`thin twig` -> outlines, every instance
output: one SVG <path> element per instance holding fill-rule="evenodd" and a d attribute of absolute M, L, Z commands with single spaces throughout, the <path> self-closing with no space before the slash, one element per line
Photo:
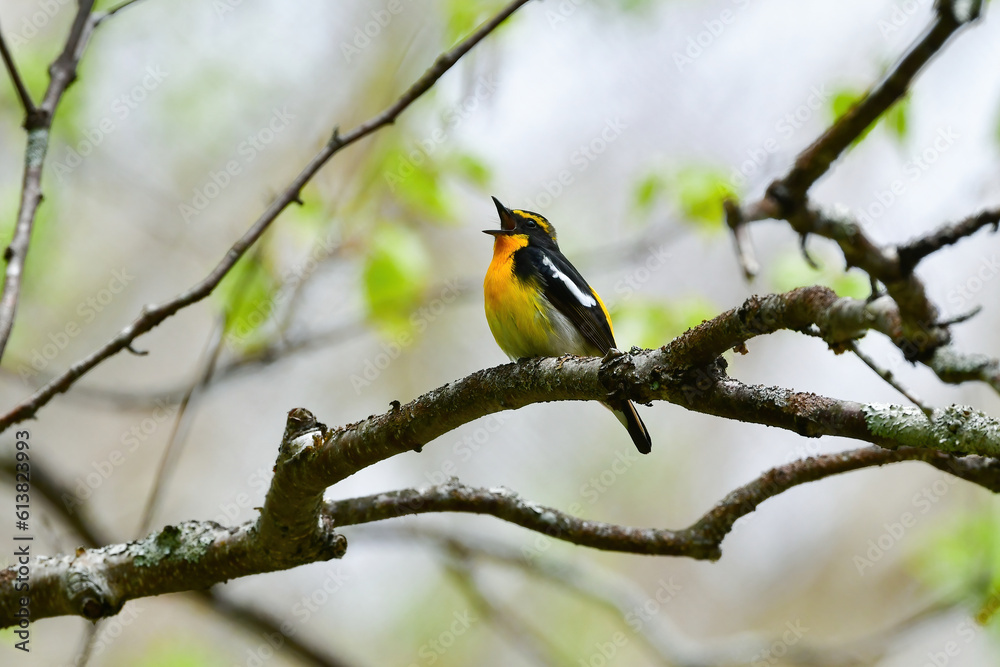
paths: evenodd
<path fill-rule="evenodd" d="M 450 553 L 454 561 L 446 565 L 448 573 L 452 575 L 463 595 L 469 600 L 479 613 L 492 622 L 508 639 L 510 645 L 521 652 L 527 660 L 543 666 L 560 665 L 570 665 L 572 661 L 530 624 L 521 619 L 513 610 L 507 608 L 484 591 L 476 580 L 469 558 L 457 548 Z"/>
<path fill-rule="evenodd" d="M 985 227 L 992 225 L 994 233 L 1000 229 L 1000 208 L 994 208 L 969 217 L 950 225 L 945 225 L 924 236 L 915 239 L 897 247 L 901 270 L 905 273 L 912 272 L 919 262 L 931 254 L 944 247 L 953 244 Z"/>
<path fill-rule="evenodd" d="M 193 417 L 193 410 L 189 410 L 196 395 L 200 395 L 209 384 L 223 344 L 225 327 L 224 320 L 218 322 L 213 328 L 207 341 L 202 370 L 199 376 L 189 387 L 179 405 L 167 444 L 164 449 L 154 477 L 153 485 L 150 491 L 140 519 L 138 537 L 147 535 L 164 488 L 177 461 Z"/>
<path fill-rule="evenodd" d="M 931 416 L 933 410 L 921 401 L 917 396 L 907 389 L 895 379 L 894 375 L 890 370 L 881 368 L 878 364 L 865 353 L 860 348 L 855 341 L 849 341 L 846 346 L 866 365 L 883 379 L 884 381 L 895 389 L 929 417 Z"/>
<path fill-rule="evenodd" d="M 8 71 L 17 94 L 25 111 L 26 117 L 33 115 L 37 111 L 30 94 L 15 64 L 11 53 L 0 29 L 0 55 Z"/>
<path fill-rule="evenodd" d="M 142 0 L 125 0 L 110 8 L 97 17 L 96 21 L 97 25 L 101 23 L 105 20 L 127 8 L 141 1 Z"/>
<path fill-rule="evenodd" d="M 102 362 L 126 348 L 139 336 L 151 330 L 182 309 L 206 298 L 228 273 L 239 259 L 260 237 L 283 210 L 300 198 L 300 192 L 318 171 L 341 149 L 394 122 L 399 115 L 433 86 L 457 61 L 488 35 L 515 11 L 530 0 L 514 0 L 457 46 L 439 56 L 434 63 L 400 98 L 381 113 L 344 134 L 335 131 L 327 144 L 306 166 L 284 191 L 232 247 L 214 269 L 202 280 L 183 293 L 164 303 L 145 308 L 138 318 L 95 352 L 74 364 L 64 373 L 0 418 L 0 432 L 32 416 L 58 394 L 66 391 L 81 377 Z"/>

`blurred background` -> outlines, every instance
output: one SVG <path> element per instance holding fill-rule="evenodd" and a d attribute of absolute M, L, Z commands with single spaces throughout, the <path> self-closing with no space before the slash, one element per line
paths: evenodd
<path fill-rule="evenodd" d="M 512 207 L 539 211 L 556 225 L 561 247 L 612 310 L 619 347 L 655 346 L 756 294 L 820 283 L 843 295 L 866 296 L 869 282 L 828 241 L 809 240 L 819 270 L 809 268 L 787 223 L 759 223 L 751 230 L 763 272 L 752 284 L 744 281 L 721 215 L 723 196 L 755 197 L 886 69 L 931 20 L 930 0 L 815 2 L 732 0 L 548 1 L 524 6 L 389 127 L 338 154 L 212 296 L 136 341 L 149 356 L 118 354 L 29 421 L 34 465 L 63 485 L 61 509 L 36 500 L 36 554 L 68 553 L 81 543 L 64 516 L 81 517 L 111 543 L 137 539 L 168 442 L 175 441 L 148 529 L 188 519 L 245 522 L 258 516 L 289 408 L 305 406 L 330 426 L 351 423 L 479 369 L 506 362 L 484 322 L 481 283 L 493 246 L 481 230 L 498 226 L 490 194 Z M 916 462 L 846 475 L 790 490 L 739 522 L 717 563 L 605 553 L 567 545 L 484 516 L 426 516 L 344 529 L 351 545 L 344 560 L 233 581 L 215 590 L 226 599 L 261 610 L 293 638 L 346 665 L 656 665 L 773 664 L 994 665 L 1000 657 L 994 611 L 1000 592 L 1000 505 L 985 491 Z M 201 279 L 338 127 L 351 128 L 387 107 L 447 48 L 502 6 L 446 0 L 160 2 L 145 0 L 101 26 L 58 113 L 17 321 L 2 367 L 0 402 L 10 407 L 127 326 L 145 304 L 163 302 Z M 690 413 L 666 403 L 639 409 L 653 437 L 653 453 L 640 459 L 617 420 L 593 403 L 549 403 L 476 420 L 423 448 L 369 468 L 327 491 L 337 499 L 458 479 L 470 485 L 510 488 L 528 499 L 594 519 L 637 526 L 685 528 L 730 491 L 774 466 L 806 456 L 860 446 Z M 997 204 L 1000 187 L 1000 17 L 988 11 L 984 21 L 955 38 L 915 86 L 812 191 L 817 203 L 848 206 L 878 242 L 898 242 Z M 248 629 L 186 594 L 130 601 L 119 616 L 97 625 L 89 665 L 304 665 L 285 650 L 285 637 Z M 858 401 L 907 402 L 854 356 L 833 354 L 817 339 L 784 332 L 750 341 L 748 355 L 729 359 L 733 377 Z M 983 232 L 921 263 L 918 273 L 946 317 L 984 308 L 953 332 L 961 349 L 1000 357 L 1000 237 Z M 0 25 L 36 99 L 76 10 L 70 0 L 3 0 Z M 966 403 L 1000 417 L 1000 399 L 983 385 L 946 386 L 874 334 L 860 346 L 928 404 Z M 5 75 L 0 90 L 0 237 L 9 239 L 17 208 L 24 146 L 21 110 Z M 30 657 L 14 651 L 11 632 L 0 633 L 0 664 L 74 665 L 92 626 L 79 618 L 37 622 Z M 180 399 L 198 384 L 179 427 Z M 13 452 L 13 434 L 0 438 L 0 453 Z M 5 480 L 0 503 L 14 503 Z"/>

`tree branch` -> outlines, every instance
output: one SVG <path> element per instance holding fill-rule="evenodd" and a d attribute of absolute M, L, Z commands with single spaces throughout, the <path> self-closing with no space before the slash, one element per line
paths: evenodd
<path fill-rule="evenodd" d="M 396 516 L 403 498 L 409 513 L 417 513 L 412 490 L 323 508 L 324 490 L 367 466 L 421 446 L 458 426 L 491 413 L 545 401 L 631 399 L 643 402 L 666 400 L 697 412 L 787 429 L 809 437 L 836 435 L 887 447 L 807 460 L 776 469 L 733 493 L 703 519 L 684 531 L 645 530 L 575 520 L 504 494 L 472 495 L 438 489 L 435 510 L 485 512 L 589 547 L 641 553 L 718 559 L 720 542 L 736 520 L 765 499 L 795 485 L 841 472 L 898 460 L 922 460 L 994 491 L 1000 490 L 1000 464 L 976 458 L 956 459 L 938 451 L 1000 457 L 1000 421 L 962 405 L 935 410 L 928 416 L 916 408 L 845 401 L 773 387 L 748 386 L 726 376 L 721 353 L 756 336 L 785 328 L 817 327 L 824 339 L 835 345 L 867 329 L 890 326 L 893 310 L 859 300 L 839 298 L 827 288 L 811 287 L 749 301 L 699 326 L 658 349 L 594 358 L 539 358 L 480 371 L 369 419 L 330 431 L 303 408 L 290 411 L 270 488 L 258 521 L 229 529 L 210 522 L 189 522 L 165 528 L 139 542 L 78 552 L 75 556 L 36 561 L 32 574 L 34 618 L 70 613 L 96 619 L 117 612 L 125 601 L 138 597 L 201 588 L 235 577 L 281 569 L 342 555 L 347 544 L 332 526 Z M 11 622 L 16 605 L 11 585 L 17 570 L 0 572 L 0 621 Z M 63 584 L 71 578 L 76 583 L 69 591 Z"/>
<path fill-rule="evenodd" d="M 16 92 L 26 113 L 26 117 L 36 113 L 36 108 L 29 92 L 15 64 L 6 42 L 3 36 L 2 30 L 0 30 L 0 55 L 7 69 Z"/>
<path fill-rule="evenodd" d="M 922 36 L 915 41 L 909 49 L 884 77 L 869 90 L 860 101 L 842 116 L 821 136 L 798 156 L 793 168 L 784 178 L 774 182 L 768 189 L 768 196 L 785 208 L 790 201 L 793 209 L 805 201 L 806 194 L 813 184 L 828 171 L 833 162 L 878 118 L 906 93 L 916 76 L 962 26 L 979 18 L 979 11 L 976 7 L 967 18 L 961 19 L 955 15 L 955 0 L 937 0 L 935 4 L 935 19 Z M 792 211 L 786 210 L 786 216 Z"/>
<path fill-rule="evenodd" d="M 951 225 L 945 225 L 930 234 L 913 240 L 907 243 L 897 246 L 897 252 L 900 270 L 904 274 L 912 273 L 917 264 L 929 255 L 946 246 L 953 244 L 966 237 L 972 235 L 984 227 L 992 225 L 994 232 L 1000 231 L 1000 207 L 990 210 L 986 210 Z"/>
<path fill-rule="evenodd" d="M 169 301 L 144 308 L 139 317 L 98 350 L 74 364 L 64 373 L 47 384 L 0 419 L 0 432 L 32 416 L 58 394 L 66 391 L 81 377 L 103 361 L 128 348 L 137 337 L 151 330 L 182 309 L 207 297 L 228 273 L 243 254 L 255 243 L 282 211 L 292 203 L 301 201 L 301 190 L 312 178 L 337 152 L 393 122 L 402 112 L 427 91 L 464 55 L 489 34 L 515 11 L 530 0 L 514 0 L 454 48 L 440 55 L 433 64 L 400 98 L 381 113 L 342 135 L 335 129 L 331 140 L 312 159 L 246 232 L 229 250 L 226 255 L 204 279 Z"/>
<path fill-rule="evenodd" d="M 321 650 L 304 642 L 300 636 L 283 633 L 280 622 L 276 622 L 260 610 L 235 602 L 213 590 L 191 590 L 195 599 L 229 620 L 257 634 L 276 635 L 283 637 L 282 648 L 300 659 L 317 667 L 344 667 L 346 663 L 330 654 L 328 650 Z M 31 471 L 32 490 L 44 498 L 61 520 L 71 528 L 87 548 L 97 548 L 111 543 L 81 512 L 69 511 L 64 499 L 72 496 L 72 491 L 53 477 L 46 468 L 33 460 Z M 16 462 L 12 459 L 0 460 L 0 471 L 13 481 L 16 477 Z"/>
<path fill-rule="evenodd" d="M 935 4 L 935 19 L 926 31 L 878 83 L 853 107 L 836 121 L 811 145 L 800 153 L 788 174 L 770 184 L 762 200 L 742 207 L 730 201 L 725 206 L 727 224 L 733 232 L 741 267 L 749 278 L 756 272 L 756 264 L 744 226 L 750 222 L 767 219 L 785 219 L 802 238 L 815 234 L 834 240 L 841 248 L 848 267 L 855 266 L 867 272 L 873 281 L 881 282 L 899 307 L 901 328 L 894 340 L 909 361 L 926 361 L 950 341 L 950 331 L 938 321 L 938 311 L 928 298 L 923 285 L 911 272 L 922 257 L 921 252 L 948 238 L 956 239 L 971 232 L 967 227 L 935 234 L 928 243 L 913 242 L 905 260 L 893 246 L 880 247 L 867 236 L 853 217 L 841 211 L 824 211 L 810 205 L 807 192 L 852 142 L 856 139 L 894 103 L 906 93 L 915 77 L 958 29 L 979 18 L 982 3 L 972 2 L 966 17 L 956 16 L 955 0 L 938 0 Z"/>

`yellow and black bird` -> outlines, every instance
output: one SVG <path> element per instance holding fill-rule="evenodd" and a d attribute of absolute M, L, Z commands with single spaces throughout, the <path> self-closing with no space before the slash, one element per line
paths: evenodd
<path fill-rule="evenodd" d="M 500 219 L 501 229 L 483 231 L 494 236 L 494 254 L 484 280 L 485 310 L 490 329 L 500 348 L 513 360 L 525 357 L 573 355 L 582 356 L 602 356 L 615 346 L 612 323 L 602 300 L 558 248 L 555 228 L 539 214 L 517 209 L 510 210 L 493 197 Z M 645 454 L 651 451 L 651 439 L 632 402 L 626 401 L 607 405 L 627 429 L 639 452 Z"/>

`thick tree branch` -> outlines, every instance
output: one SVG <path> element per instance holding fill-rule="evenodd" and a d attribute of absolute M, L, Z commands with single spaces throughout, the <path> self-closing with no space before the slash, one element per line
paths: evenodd
<path fill-rule="evenodd" d="M 346 540 L 334 531 L 329 522 L 321 518 L 309 528 L 308 535 L 297 534 L 293 528 L 282 523 L 283 516 L 308 517 L 309 507 L 287 507 L 281 516 L 260 517 L 268 529 L 263 531 L 253 522 L 229 529 L 212 522 L 193 521 L 167 527 L 139 541 L 90 549 L 79 548 L 74 554 L 50 559 L 36 559 L 31 570 L 31 619 L 36 620 L 56 615 L 78 615 L 93 620 L 116 614 L 128 600 L 171 592 L 196 591 L 237 577 L 289 568 L 297 565 L 342 557 L 346 548 Z M 318 434 L 314 421 L 294 418 L 302 411 L 293 411 L 281 445 L 276 471 L 280 472 L 287 461 L 309 446 Z M 0 572 L 0 623 L 11 624 L 22 593 L 14 591 L 13 583 L 18 574 L 16 566 Z M 292 541 L 294 549 L 284 544 L 284 540 Z"/>
<path fill-rule="evenodd" d="M 251 246 L 256 242 L 283 210 L 293 203 L 301 201 L 301 191 L 312 178 L 337 152 L 393 122 L 408 107 L 431 88 L 453 65 L 528 0 L 514 0 L 454 48 L 438 56 L 431 67 L 391 105 L 381 113 L 342 135 L 335 129 L 332 137 L 247 231 L 229 250 L 226 255 L 204 279 L 169 301 L 144 308 L 138 318 L 95 352 L 74 364 L 64 373 L 43 387 L 0 419 L 0 432 L 32 416 L 58 394 L 66 391 L 81 377 L 103 361 L 130 347 L 133 341 L 179 311 L 207 297 Z"/>
<path fill-rule="evenodd" d="M 330 651 L 311 646 L 295 634 L 285 634 L 281 628 L 281 622 L 277 622 L 262 611 L 229 599 L 213 590 L 203 589 L 190 592 L 196 600 L 231 621 L 256 635 L 281 636 L 283 650 L 305 662 L 320 667 L 344 667 L 347 663 L 331 655 Z M 111 544 L 110 540 L 79 511 L 71 511 L 64 499 L 74 496 L 72 490 L 55 479 L 45 466 L 40 465 L 38 461 L 33 461 L 31 471 L 32 491 L 40 495 L 60 518 L 80 539 L 82 546 L 91 549 Z M 0 471 L 14 481 L 17 473 L 14 459 L 0 460 Z"/>
<path fill-rule="evenodd" d="M 362 521 L 364 516 L 342 516 L 352 505 L 323 509 L 323 491 L 362 469 L 400 453 L 416 450 L 455 427 L 491 413 L 552 400 L 604 400 L 627 397 L 642 402 L 665 400 L 702 413 L 787 429 L 810 437 L 837 435 L 890 448 L 816 459 L 781 468 L 730 494 L 719 506 L 686 531 L 650 531 L 589 522 L 577 525 L 572 518 L 498 495 L 470 499 L 463 493 L 445 493 L 436 508 L 486 512 L 584 545 L 613 550 L 717 559 L 721 540 L 737 518 L 767 498 L 797 484 L 856 468 L 897 460 L 921 459 L 992 490 L 1000 489 L 998 466 L 978 459 L 956 460 L 937 451 L 1000 457 L 1000 421 L 961 405 L 933 411 L 930 417 L 916 408 L 858 403 L 773 387 L 748 386 L 726 376 L 720 353 L 760 335 L 785 328 L 815 327 L 833 346 L 871 328 L 891 328 L 893 311 L 878 304 L 838 297 L 826 288 L 812 287 L 750 300 L 655 350 L 610 354 L 603 358 L 540 358 L 480 371 L 361 422 L 330 431 L 303 408 L 291 410 L 271 484 L 258 522 L 227 529 L 211 522 L 190 522 L 168 527 L 144 540 L 35 562 L 32 580 L 34 619 L 69 613 L 96 619 L 117 612 L 127 599 L 205 587 L 235 577 L 281 569 L 342 555 L 347 545 L 332 525 Z M 11 585 L 17 570 L 0 572 L 0 621 L 11 622 L 16 605 Z M 394 511 L 391 494 L 384 501 L 360 503 L 365 512 Z"/>

